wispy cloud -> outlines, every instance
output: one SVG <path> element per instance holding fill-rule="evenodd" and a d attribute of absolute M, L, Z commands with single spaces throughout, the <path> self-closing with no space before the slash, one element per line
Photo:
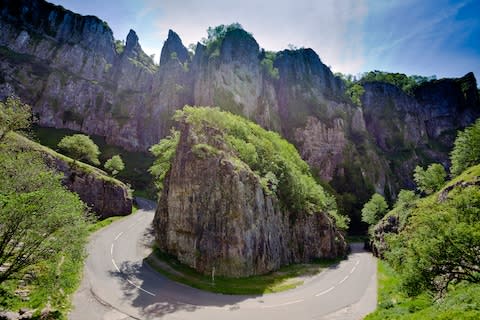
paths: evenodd
<path fill-rule="evenodd" d="M 180 2 L 173 0 L 166 0 L 161 2 L 154 24 L 158 39 L 165 39 L 168 29 L 174 29 L 181 37 L 185 43 L 195 43 L 205 36 L 207 27 L 222 24 L 237 22 L 241 23 L 246 30 L 253 33 L 260 46 L 270 50 L 282 50 L 290 44 L 313 48 L 326 64 L 330 65 L 336 70 L 353 72 L 360 68 L 363 62 L 362 58 L 363 44 L 363 31 L 360 26 L 367 14 L 367 8 L 365 0 L 356 1 L 344 0 L 334 0 L 316 1 L 312 0 L 284 1 L 267 0 L 263 1 L 246 0 L 238 2 L 207 0 L 201 2 L 189 0 Z"/>

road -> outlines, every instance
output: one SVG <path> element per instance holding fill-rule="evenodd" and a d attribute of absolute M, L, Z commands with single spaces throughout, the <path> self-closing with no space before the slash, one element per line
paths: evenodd
<path fill-rule="evenodd" d="M 143 259 L 151 253 L 150 246 L 153 239 L 151 235 L 151 223 L 154 213 L 154 203 L 139 200 L 142 208 L 135 214 L 115 222 L 93 235 L 87 248 L 89 256 L 86 261 L 82 283 L 73 300 L 74 307 L 68 319 L 76 320 L 164 319 L 249 319 L 298 319 L 359 319 L 376 309 L 376 260 L 368 253 L 363 251 L 360 245 L 353 245 L 352 252 L 347 259 L 316 276 L 308 278 L 303 286 L 281 293 L 253 296 L 238 296 L 215 294 L 198 290 L 172 281 L 157 273 L 144 263 Z"/>

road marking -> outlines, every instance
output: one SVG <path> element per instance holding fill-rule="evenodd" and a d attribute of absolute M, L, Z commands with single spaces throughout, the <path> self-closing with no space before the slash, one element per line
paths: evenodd
<path fill-rule="evenodd" d="M 351 275 L 354 271 L 355 271 L 356 267 L 355 265 L 350 272 Z"/>
<path fill-rule="evenodd" d="M 117 270 L 119 272 L 121 272 L 119 268 L 115 262 L 113 258 L 111 260 L 114 266 Z"/>
<path fill-rule="evenodd" d="M 318 297 L 319 296 L 326 294 L 331 291 L 336 287 L 334 286 L 330 287 L 330 288 L 315 295 L 316 296 Z"/>
<path fill-rule="evenodd" d="M 118 273 L 123 273 L 119 268 L 115 261 L 113 257 L 114 246 L 114 242 L 112 242 L 110 251 L 112 259 L 111 258 L 112 263 L 116 269 Z M 137 285 L 129 279 L 128 280 L 128 275 L 126 281 L 138 289 L 150 295 L 155 297 L 156 296 L 155 294 L 144 289 Z M 114 241 L 118 240 L 123 234 L 123 232 L 121 232 L 115 237 Z M 138 222 L 131 225 L 129 229 L 136 225 Z"/>
<path fill-rule="evenodd" d="M 345 276 L 339 283 L 340 284 L 346 281 L 349 277 L 349 275 Z"/>
<path fill-rule="evenodd" d="M 156 296 L 155 294 L 148 291 L 142 288 L 134 283 L 129 279 L 127 279 L 128 282 L 135 287 L 140 290 L 154 297 Z"/>
<path fill-rule="evenodd" d="M 298 299 L 300 300 L 296 300 L 294 301 L 288 302 L 281 304 L 274 305 L 268 306 L 263 306 L 261 307 L 262 309 L 269 308 L 281 307 L 282 306 L 290 305 L 302 302 L 305 300 L 303 299 Z"/>
<path fill-rule="evenodd" d="M 360 259 L 359 261 L 358 259 L 355 265 L 356 266 L 358 266 L 359 262 L 360 264 Z"/>

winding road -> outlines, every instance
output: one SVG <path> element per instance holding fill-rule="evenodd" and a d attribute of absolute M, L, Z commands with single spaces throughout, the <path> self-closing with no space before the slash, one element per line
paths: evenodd
<path fill-rule="evenodd" d="M 141 209 L 135 214 L 113 223 L 93 235 L 87 248 L 89 256 L 86 261 L 82 283 L 73 300 L 74 308 L 68 318 L 74 320 L 166 319 L 252 319 L 361 319 L 376 308 L 376 260 L 368 253 L 363 251 L 361 245 L 353 245 L 352 252 L 347 259 L 316 276 L 308 278 L 301 287 L 281 293 L 253 296 L 238 296 L 215 294 L 198 290 L 169 280 L 152 269 L 143 261 L 151 252 L 150 246 L 152 242 L 151 223 L 154 213 L 155 204 L 145 200 L 138 200 Z"/>

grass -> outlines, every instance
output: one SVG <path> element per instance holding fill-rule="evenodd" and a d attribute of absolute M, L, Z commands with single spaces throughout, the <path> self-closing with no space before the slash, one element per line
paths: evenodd
<path fill-rule="evenodd" d="M 315 261 L 309 264 L 296 264 L 282 267 L 277 271 L 264 275 L 239 278 L 216 277 L 213 282 L 211 276 L 198 273 L 193 269 L 179 262 L 176 258 L 161 252 L 158 248 L 154 248 L 152 254 L 146 258 L 147 263 L 160 273 L 165 276 L 174 281 L 182 283 L 195 288 L 216 293 L 235 295 L 275 293 L 295 288 L 303 284 L 306 277 L 310 277 L 319 273 L 323 270 L 339 262 L 341 260 L 321 260 Z"/>
<path fill-rule="evenodd" d="M 428 320 L 433 319 L 480 319 L 480 284 L 468 284 L 462 283 L 452 288 L 444 298 L 436 300 L 428 293 L 423 293 L 415 297 L 407 297 L 402 291 L 400 286 L 401 282 L 400 276 L 384 261 L 378 259 L 378 303 L 377 310 L 366 317 L 365 320 L 402 319 Z"/>
<path fill-rule="evenodd" d="M 104 171 L 88 164 L 84 163 L 80 161 L 76 161 L 45 146 L 35 142 L 17 133 L 11 132 L 7 134 L 7 137 L 14 147 L 21 149 L 28 149 L 52 156 L 53 157 L 61 160 L 72 166 L 75 161 L 75 166 L 85 172 L 88 173 L 94 174 L 96 178 L 109 182 L 113 184 L 120 185 L 126 188 L 124 183 L 110 176 Z"/>

